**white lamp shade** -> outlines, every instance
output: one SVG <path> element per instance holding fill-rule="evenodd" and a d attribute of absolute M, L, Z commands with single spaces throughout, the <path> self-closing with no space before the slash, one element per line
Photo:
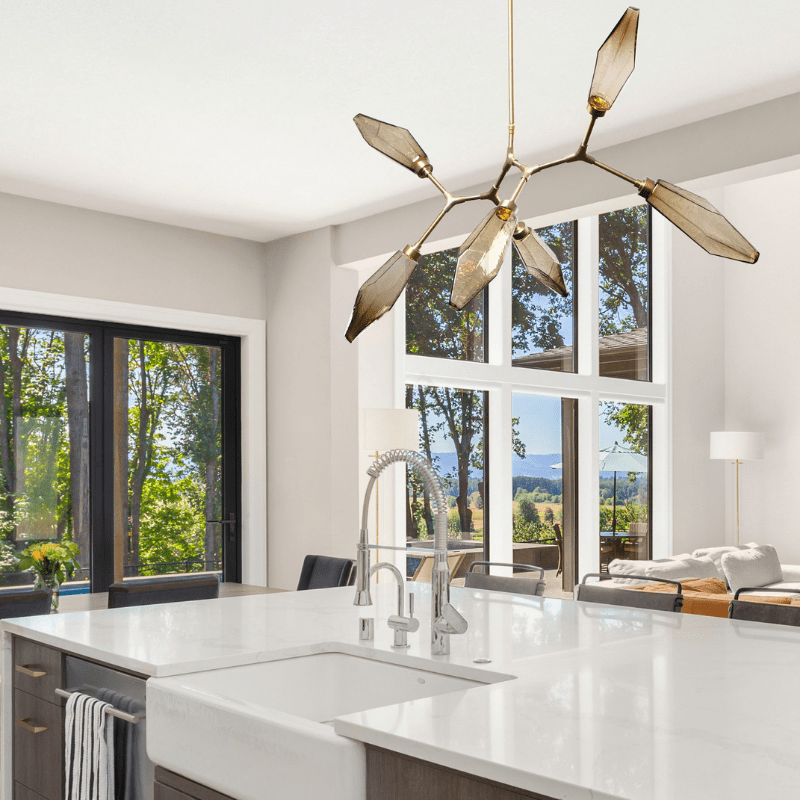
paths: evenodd
<path fill-rule="evenodd" d="M 764 456 L 764 437 L 762 433 L 724 431 L 710 433 L 710 458 L 735 461 L 762 460 Z"/>
<path fill-rule="evenodd" d="M 415 409 L 360 409 L 360 449 L 372 452 L 384 452 L 395 449 L 419 450 L 419 412 Z"/>

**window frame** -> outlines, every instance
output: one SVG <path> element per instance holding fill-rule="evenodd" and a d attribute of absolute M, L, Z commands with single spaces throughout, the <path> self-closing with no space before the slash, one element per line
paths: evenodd
<path fill-rule="evenodd" d="M 29 327 L 85 333 L 89 338 L 89 364 L 90 500 L 91 513 L 90 592 L 105 592 L 114 581 L 113 434 L 113 370 L 107 367 L 113 363 L 113 338 L 124 338 L 219 347 L 222 355 L 222 476 L 223 515 L 235 514 L 236 524 L 228 526 L 228 533 L 223 532 L 223 558 L 222 581 L 242 582 L 242 472 L 241 449 L 241 343 L 240 337 L 115 322 L 108 322 L 25 312 L 0 310 L 0 324 L 17 327 Z"/>

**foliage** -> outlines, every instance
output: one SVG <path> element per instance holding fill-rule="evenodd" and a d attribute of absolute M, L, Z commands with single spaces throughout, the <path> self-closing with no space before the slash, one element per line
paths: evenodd
<path fill-rule="evenodd" d="M 514 518 L 513 536 L 512 536 L 513 542 L 520 543 L 555 541 L 556 537 L 552 526 L 546 524 L 539 521 L 527 521 L 520 516 Z"/>
<path fill-rule="evenodd" d="M 539 518 L 538 511 L 534 502 L 529 495 L 524 495 L 519 502 L 519 509 L 522 520 L 528 523 L 539 523 Z"/>
<path fill-rule="evenodd" d="M 601 215 L 599 223 L 600 264 L 600 294 L 599 327 L 601 337 L 648 326 L 649 306 L 649 257 L 647 245 L 648 212 L 646 206 L 637 206 Z"/>
<path fill-rule="evenodd" d="M 186 559 L 219 561 L 219 531 L 210 533 L 204 519 L 219 516 L 220 389 L 219 352 L 217 348 L 135 340 L 126 343 L 129 352 L 126 395 L 129 403 L 127 469 L 128 491 L 123 511 L 136 538 L 130 537 L 125 560 L 136 575 L 139 563 L 180 562 L 173 567 L 141 568 L 141 575 L 160 570 L 183 571 Z M 21 540 L 63 537 L 62 541 L 76 539 L 73 514 L 76 505 L 70 476 L 76 472 L 69 438 L 71 421 L 69 382 L 67 335 L 60 331 L 0 325 L 0 571 L 26 568 L 31 556 L 23 556 L 16 566 L 16 550 Z M 88 359 L 88 337 L 79 336 L 77 356 Z"/>
<path fill-rule="evenodd" d="M 80 551 L 75 543 L 64 538 L 60 543 L 52 542 L 35 542 L 23 550 L 18 561 L 18 566 L 21 571 L 32 570 L 44 579 L 55 577 L 60 584 L 72 577 L 80 566 L 76 559 Z"/>
<path fill-rule="evenodd" d="M 528 272 L 514 250 L 512 257 L 512 352 L 515 357 L 535 352 L 550 350 L 566 344 L 562 331 L 565 325 L 570 324 L 573 312 L 572 288 L 573 278 L 573 223 L 567 222 L 540 229 L 535 232 L 553 251 L 561 265 L 569 297 L 563 298 L 548 289 Z"/>
<path fill-rule="evenodd" d="M 636 503 L 623 504 L 616 507 L 616 531 L 627 531 L 631 522 L 647 522 L 647 505 Z M 612 529 L 613 515 L 613 508 L 609 505 L 602 505 L 600 508 L 600 529 L 607 531 Z"/>

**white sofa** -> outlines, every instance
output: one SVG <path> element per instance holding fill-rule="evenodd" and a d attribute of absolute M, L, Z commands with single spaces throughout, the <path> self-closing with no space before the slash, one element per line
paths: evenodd
<path fill-rule="evenodd" d="M 745 545 L 700 548 L 691 553 L 680 554 L 663 559 L 644 561 L 614 559 L 609 566 L 609 573 L 614 576 L 612 580 L 602 581 L 600 585 L 610 588 L 623 588 L 643 583 L 625 575 L 640 575 L 679 581 L 694 578 L 721 578 L 733 593 L 740 588 L 758 588 L 753 594 L 778 596 L 781 592 L 770 592 L 771 589 L 796 590 L 800 596 L 800 565 L 781 564 L 773 546 L 750 543 Z"/>

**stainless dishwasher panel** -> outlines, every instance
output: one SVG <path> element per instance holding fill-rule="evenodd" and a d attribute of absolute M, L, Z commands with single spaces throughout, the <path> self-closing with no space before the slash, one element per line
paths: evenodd
<path fill-rule="evenodd" d="M 66 656 L 66 689 L 77 692 L 84 687 L 93 687 L 109 689 L 126 696 L 140 701 L 144 704 L 146 700 L 146 680 L 122 673 L 111 668 L 90 662 L 71 656 Z M 146 719 L 137 723 L 136 768 L 137 774 L 135 784 L 139 788 L 133 797 L 126 797 L 125 800 L 153 800 L 154 788 L 154 765 L 146 755 Z M 114 719 L 114 726 L 131 724 L 119 719 Z"/>

